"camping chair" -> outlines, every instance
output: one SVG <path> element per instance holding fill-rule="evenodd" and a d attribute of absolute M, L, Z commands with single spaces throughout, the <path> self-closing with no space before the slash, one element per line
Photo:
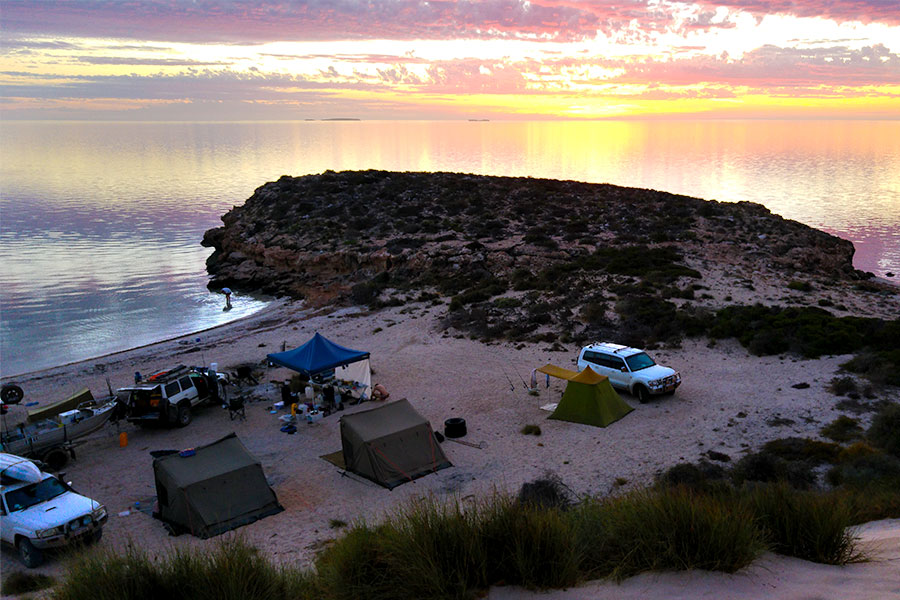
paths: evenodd
<path fill-rule="evenodd" d="M 246 420 L 244 398 L 240 396 L 229 398 L 228 405 L 230 421 L 236 418 L 243 420 Z"/>

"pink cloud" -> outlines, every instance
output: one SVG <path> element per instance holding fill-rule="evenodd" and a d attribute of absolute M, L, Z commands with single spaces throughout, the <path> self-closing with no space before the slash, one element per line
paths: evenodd
<path fill-rule="evenodd" d="M 900 25 L 900 6 L 896 0 L 715 0 L 707 2 L 701 0 L 700 4 L 713 10 L 719 6 L 748 12 L 759 17 L 771 14 L 783 14 L 801 17 L 820 17 L 841 22 L 855 21 L 868 22 L 880 22 L 892 25 Z"/>

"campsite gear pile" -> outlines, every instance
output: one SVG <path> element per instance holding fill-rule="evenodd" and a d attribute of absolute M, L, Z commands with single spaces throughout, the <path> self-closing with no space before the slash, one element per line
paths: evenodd
<path fill-rule="evenodd" d="M 329 340 L 317 332 L 310 340 L 295 349 L 266 355 L 270 364 L 282 366 L 298 372 L 297 381 L 287 380 L 281 386 L 281 401 L 284 407 L 291 407 L 291 419 L 281 419 L 287 422 L 280 430 L 290 434 L 296 432 L 296 421 L 303 417 L 308 424 L 313 424 L 336 411 L 343 411 L 345 399 L 357 398 L 357 403 L 366 399 L 366 390 L 371 387 L 371 371 L 369 361 L 370 353 L 344 347 Z"/>
<path fill-rule="evenodd" d="M 312 339 L 292 350 L 266 355 L 269 363 L 285 367 L 298 372 L 313 384 L 321 384 L 329 382 L 355 382 L 343 385 L 349 391 L 354 391 L 358 394 L 365 394 L 365 390 L 371 387 L 371 371 L 369 361 L 370 353 L 344 347 L 329 340 L 317 332 Z"/>

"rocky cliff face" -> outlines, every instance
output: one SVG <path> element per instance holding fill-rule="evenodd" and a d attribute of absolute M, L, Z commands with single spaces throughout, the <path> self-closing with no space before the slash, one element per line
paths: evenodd
<path fill-rule="evenodd" d="M 673 248 L 683 255 L 729 263 L 736 269 L 756 269 L 763 265 L 783 271 L 853 278 L 851 243 L 773 214 L 759 204 L 721 203 L 647 190 L 563 181 L 440 173 L 403 173 L 367 171 L 288 177 L 263 185 L 242 205 L 223 216 L 224 226 L 206 232 L 202 244 L 216 249 L 208 261 L 212 289 L 224 286 L 307 299 L 314 304 L 334 301 L 367 302 L 384 287 L 429 289 L 456 295 L 476 282 L 526 280 L 556 266 L 582 262 L 600 250 L 636 247 Z"/>

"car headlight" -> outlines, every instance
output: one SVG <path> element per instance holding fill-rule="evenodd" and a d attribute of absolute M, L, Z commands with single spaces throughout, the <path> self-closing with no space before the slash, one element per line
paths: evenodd
<path fill-rule="evenodd" d="M 62 535 L 66 526 L 62 525 L 51 528 L 36 531 L 36 537 L 41 539 L 46 538 L 52 537 L 58 535 Z"/>
<path fill-rule="evenodd" d="M 647 383 L 651 387 L 658 387 L 662 385 L 663 381 L 662 379 L 658 379 L 656 380 L 652 380 Z"/>
<path fill-rule="evenodd" d="M 106 507 L 101 505 L 100 507 L 91 512 L 92 519 L 96 522 L 98 522 L 106 518 L 107 514 Z"/>

